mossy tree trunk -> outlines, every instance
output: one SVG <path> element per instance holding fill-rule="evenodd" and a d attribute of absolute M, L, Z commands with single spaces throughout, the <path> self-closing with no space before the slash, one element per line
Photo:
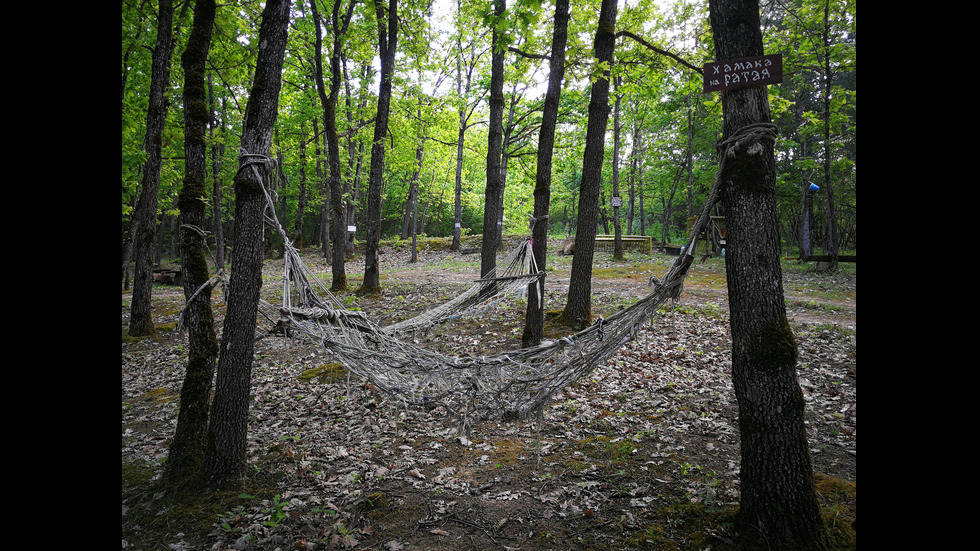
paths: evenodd
<path fill-rule="evenodd" d="M 215 14 L 215 0 L 196 0 L 192 31 L 182 58 L 184 74 L 185 162 L 184 182 L 178 197 L 184 294 L 187 302 L 183 321 L 188 330 L 188 362 L 181 391 L 179 415 L 164 474 L 164 485 L 178 491 L 201 487 L 210 395 L 218 348 L 211 305 L 211 285 L 203 229 L 207 221 L 206 202 L 206 128 L 210 119 L 205 73 Z"/>
<path fill-rule="evenodd" d="M 757 140 L 744 133 L 751 128 L 772 128 L 766 86 L 722 91 L 724 140 L 721 147 L 721 198 L 728 228 L 727 273 L 732 343 L 732 375 L 738 404 L 741 447 L 739 548 L 796 551 L 826 549 L 804 424 L 804 399 L 796 377 L 797 346 L 786 316 L 780 262 L 780 246 L 775 192 L 774 129 L 770 138 Z M 718 61 L 763 55 L 758 0 L 711 0 L 709 5 Z M 738 144 L 727 140 L 737 136 Z"/>
<path fill-rule="evenodd" d="M 289 19 L 290 0 L 269 0 L 264 9 L 259 34 L 259 48 L 253 83 L 245 113 L 239 168 L 234 180 L 235 200 L 235 250 L 233 255 L 226 313 L 222 334 L 214 398 L 209 426 L 205 459 L 206 484 L 210 490 L 240 489 L 245 474 L 249 395 L 257 311 L 262 276 L 264 211 L 268 206 L 265 190 L 275 170 L 267 160 L 277 114 L 282 71 Z"/>

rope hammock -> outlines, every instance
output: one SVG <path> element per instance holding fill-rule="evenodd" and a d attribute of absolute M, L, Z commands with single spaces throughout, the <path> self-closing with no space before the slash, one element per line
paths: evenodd
<path fill-rule="evenodd" d="M 282 304 L 277 306 L 264 302 L 259 307 L 280 333 L 314 342 L 354 374 L 369 380 L 375 387 L 406 406 L 443 407 L 458 420 L 460 435 L 468 435 L 471 426 L 500 418 L 524 419 L 541 415 L 545 406 L 560 389 L 587 375 L 610 358 L 625 344 L 636 338 L 637 332 L 665 301 L 677 297 L 693 261 L 696 240 L 707 223 L 718 197 L 724 161 L 738 153 L 759 154 L 762 140 L 776 141 L 773 125 L 751 125 L 719 145 L 721 164 L 707 201 L 691 231 L 685 252 L 674 261 L 662 278 L 651 277 L 653 291 L 630 306 L 570 336 L 526 348 L 482 356 L 454 356 L 430 350 L 399 337 L 414 331 L 424 330 L 523 291 L 535 280 L 541 293 L 541 274 L 533 262 L 529 239 L 524 240 L 502 260 L 503 271 L 488 274 L 455 299 L 420 316 L 385 327 L 377 325 L 361 312 L 347 310 L 305 265 L 276 218 L 273 197 L 267 189 L 269 223 L 280 232 L 285 244 Z"/>

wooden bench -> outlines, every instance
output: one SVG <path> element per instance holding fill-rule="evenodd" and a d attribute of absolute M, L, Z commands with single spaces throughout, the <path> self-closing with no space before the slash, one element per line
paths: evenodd
<path fill-rule="evenodd" d="M 635 251 L 652 256 L 653 252 L 652 237 L 648 236 L 630 235 L 622 235 L 621 240 L 624 251 Z M 595 242 L 595 251 L 601 251 L 614 252 L 615 248 L 615 235 L 597 235 Z"/>

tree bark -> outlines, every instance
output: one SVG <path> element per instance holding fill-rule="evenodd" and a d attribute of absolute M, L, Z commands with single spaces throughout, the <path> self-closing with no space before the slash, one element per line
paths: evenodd
<path fill-rule="evenodd" d="M 211 305 L 211 287 L 203 228 L 207 220 L 206 205 L 206 131 L 210 117 L 205 72 L 215 16 L 215 0 L 197 0 L 191 34 L 182 57 L 182 67 L 184 71 L 185 169 L 184 182 L 179 195 L 182 277 L 186 304 L 183 323 L 188 328 L 188 362 L 181 391 L 178 421 L 164 471 L 164 486 L 176 491 L 201 488 L 210 396 L 218 349 Z"/>
<path fill-rule="evenodd" d="M 506 8 L 506 0 L 494 0 L 494 28 L 492 32 L 492 50 L 489 108 L 488 146 L 486 164 L 487 179 L 484 200 L 484 212 L 481 254 L 481 277 L 485 277 L 495 269 L 498 246 L 496 236 L 499 235 L 500 211 L 503 189 L 503 176 L 501 162 L 503 151 L 503 120 L 504 102 L 503 89 L 505 48 L 502 44 L 502 39 L 496 27 L 497 20 L 502 17 Z"/>
<path fill-rule="evenodd" d="M 332 220 L 333 226 L 331 233 L 332 240 L 331 265 L 332 278 L 331 291 L 335 292 L 348 289 L 345 265 L 346 234 L 345 227 L 346 223 L 345 206 L 343 199 L 339 150 L 339 136 L 337 131 L 336 110 L 342 80 L 341 76 L 341 59 L 342 37 L 346 33 L 356 2 L 350 2 L 346 12 L 341 15 L 339 0 L 334 2 L 330 25 L 333 38 L 333 46 L 331 54 L 331 81 L 329 98 L 326 93 L 321 57 L 322 43 L 320 28 L 320 17 L 315 0 L 309 0 L 316 27 L 316 56 L 315 67 L 317 88 L 323 110 L 323 115 L 329 171 L 328 183 L 330 208 L 333 212 Z"/>
<path fill-rule="evenodd" d="M 162 140 L 168 105 L 165 93 L 170 83 L 170 67 L 173 45 L 173 21 L 174 9 L 172 0 L 160 0 L 159 5 L 156 42 L 152 57 L 151 79 L 144 146 L 147 159 L 143 167 L 140 197 L 137 203 L 131 233 L 134 246 L 134 256 L 135 266 L 131 306 L 129 335 L 135 337 L 153 334 L 155 330 L 151 315 L 152 269 L 156 229 L 158 199 L 162 156 Z"/>
<path fill-rule="evenodd" d="M 358 294 L 375 294 L 380 292 L 380 269 L 381 193 L 385 156 L 384 140 L 386 136 L 390 111 L 390 106 L 398 30 L 397 0 L 389 0 L 387 14 L 383 3 L 379 0 L 376 4 L 376 15 L 379 37 L 379 51 L 381 59 L 381 68 L 378 104 L 373 141 L 369 176 L 367 234 L 365 249 L 365 271 L 362 285 L 358 290 Z"/>
<path fill-rule="evenodd" d="M 567 44 L 567 30 L 569 18 L 569 0 L 556 0 L 552 46 L 550 59 L 549 80 L 543 108 L 535 180 L 532 237 L 532 252 L 539 271 L 546 271 L 547 244 L 549 227 L 552 166 L 557 122 L 564 71 L 564 63 Z M 539 283 L 530 283 L 528 289 L 525 326 L 522 338 L 522 345 L 526 347 L 538 345 L 543 338 L 543 321 L 545 280 L 543 276 Z"/>
<path fill-rule="evenodd" d="M 804 399 L 796 377 L 797 346 L 786 316 L 779 253 L 778 220 L 776 210 L 774 154 L 775 130 L 769 139 L 757 139 L 745 132 L 750 128 L 772 128 L 766 87 L 758 86 L 722 92 L 725 141 L 721 142 L 721 194 L 728 230 L 727 272 L 732 340 L 732 375 L 738 404 L 741 447 L 739 549 L 821 550 L 826 548 L 804 425 Z M 710 0 L 709 8 L 718 60 L 729 60 L 763 54 L 758 0 Z"/>
<path fill-rule="evenodd" d="M 214 398 L 209 427 L 205 460 L 206 486 L 215 490 L 230 490 L 240 488 L 245 475 L 250 381 L 254 350 L 254 336 L 262 272 L 264 211 L 268 206 L 266 193 L 273 170 L 267 158 L 277 115 L 282 71 L 289 19 L 290 0 L 268 0 L 264 9 L 259 34 L 259 49 L 250 97 L 245 111 L 239 168 L 234 180 L 235 200 L 235 245 L 228 293 L 227 310 L 223 327 Z"/>
<path fill-rule="evenodd" d="M 602 171 L 604 159 L 604 142 L 610 112 L 609 99 L 609 78 L 608 65 L 612 63 L 615 40 L 615 27 L 618 7 L 615 0 L 603 0 L 594 45 L 596 62 L 607 66 L 592 85 L 583 166 L 576 231 L 575 253 L 573 259 L 567 303 L 561 317 L 562 324 L 578 328 L 583 328 L 592 324 L 591 295 L 591 280 Z"/>

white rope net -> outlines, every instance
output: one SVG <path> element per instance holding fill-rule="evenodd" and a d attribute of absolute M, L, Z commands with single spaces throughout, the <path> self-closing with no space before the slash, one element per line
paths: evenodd
<path fill-rule="evenodd" d="M 479 280 L 459 297 L 412 319 L 381 328 L 361 312 L 347 310 L 305 265 L 296 250 L 286 240 L 282 305 L 263 304 L 266 317 L 274 319 L 279 333 L 315 342 L 351 372 L 370 381 L 374 387 L 408 406 L 442 407 L 458 419 L 460 434 L 467 434 L 473 425 L 503 418 L 521 419 L 539 415 L 556 392 L 596 369 L 628 341 L 683 280 L 694 257 L 680 256 L 652 293 L 627 308 L 571 336 L 533 347 L 482 356 L 454 356 L 427 349 L 401 337 L 414 331 L 424 331 L 440 323 L 488 310 L 493 304 L 527 291 L 528 281 L 540 281 L 540 274 L 534 265 L 529 239 L 523 240 L 499 265 L 504 268 L 499 276 L 495 272 Z"/>

